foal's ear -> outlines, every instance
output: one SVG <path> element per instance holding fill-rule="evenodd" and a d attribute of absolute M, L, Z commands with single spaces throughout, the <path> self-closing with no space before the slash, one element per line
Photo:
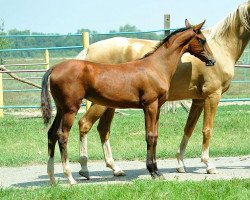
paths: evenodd
<path fill-rule="evenodd" d="M 192 25 L 190 23 L 186 18 L 185 20 L 185 24 L 186 28 L 191 28 Z"/>
<path fill-rule="evenodd" d="M 203 26 L 206 20 L 203 21 L 203 22 L 199 24 L 194 26 L 194 30 L 196 31 L 200 30 Z"/>

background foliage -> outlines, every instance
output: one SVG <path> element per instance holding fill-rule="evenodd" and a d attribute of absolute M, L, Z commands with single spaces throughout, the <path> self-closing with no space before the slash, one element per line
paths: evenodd
<path fill-rule="evenodd" d="M 60 35 L 56 33 L 48 34 L 53 36 L 51 37 L 23 37 L 11 38 L 5 39 L 1 38 L 0 43 L 0 49 L 8 48 L 12 49 L 27 48 L 43 48 L 54 47 L 77 46 L 82 46 L 82 38 L 81 34 L 86 31 L 94 34 L 98 32 L 92 30 L 86 29 L 80 29 L 75 33 L 81 35 L 77 36 L 70 33 L 64 36 L 60 37 L 52 37 L 54 36 Z M 17 58 L 36 57 L 40 57 L 40 52 L 36 51 L 22 51 L 18 52 L 0 52 L 1 54 L 0 56 L 6 58 L 4 59 L 11 58 Z M 22 30 L 12 29 L 8 31 L 4 32 L 4 24 L 2 24 L 0 31 L 0 35 L 47 35 L 44 33 L 36 32 L 32 32 L 29 30 Z M 164 36 L 156 33 L 150 33 L 142 34 L 138 33 L 133 35 L 129 34 L 122 35 L 124 37 L 133 37 L 145 39 L 159 40 Z M 122 26 L 117 30 L 110 30 L 109 33 L 115 34 L 111 36 L 113 37 L 118 36 L 122 36 L 114 33 L 121 32 L 140 32 L 141 30 L 134 26 L 128 24 L 123 26 Z M 73 56 L 78 55 L 79 49 L 75 49 L 71 50 L 65 50 L 55 51 L 52 56 Z M 91 38 L 91 43 L 101 40 L 106 39 L 111 37 L 110 35 L 105 35 L 96 35 Z"/>

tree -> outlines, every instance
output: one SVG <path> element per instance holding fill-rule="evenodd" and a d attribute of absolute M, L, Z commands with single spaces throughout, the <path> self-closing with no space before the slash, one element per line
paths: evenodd
<path fill-rule="evenodd" d="M 127 24 L 123 26 L 120 26 L 119 31 L 120 32 L 140 32 L 140 28 L 139 30 L 136 26 Z"/>
<path fill-rule="evenodd" d="M 3 49 L 8 47 L 8 42 L 6 38 L 0 38 L 0 49 Z M 4 31 L 4 22 L 1 18 L 0 23 L 0 35 L 6 35 L 6 33 Z M 0 64 L 3 64 L 3 56 L 4 58 L 3 52 L 0 52 Z"/>

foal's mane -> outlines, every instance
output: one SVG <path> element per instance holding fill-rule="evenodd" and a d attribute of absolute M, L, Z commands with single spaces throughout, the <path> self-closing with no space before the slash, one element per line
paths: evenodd
<path fill-rule="evenodd" d="M 190 28 L 183 27 L 185 28 L 181 28 L 174 31 L 170 34 L 167 36 L 156 45 L 152 51 L 144 55 L 141 59 L 142 59 L 149 56 L 154 53 L 157 49 L 170 40 L 170 38 L 178 33 L 186 31 L 186 30 Z"/>
<path fill-rule="evenodd" d="M 237 27 L 238 23 L 240 23 L 244 26 L 246 30 L 250 31 L 250 17 L 248 12 L 247 7 L 250 3 L 250 0 L 242 4 L 234 11 L 230 13 L 230 14 L 220 21 L 218 23 L 207 30 L 210 34 L 208 38 L 210 40 L 220 38 L 221 36 L 230 37 L 230 33 L 235 32 L 237 31 Z"/>

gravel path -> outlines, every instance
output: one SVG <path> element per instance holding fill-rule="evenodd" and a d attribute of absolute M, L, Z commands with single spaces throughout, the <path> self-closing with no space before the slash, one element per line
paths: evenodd
<path fill-rule="evenodd" d="M 203 163 L 201 163 L 199 158 L 193 159 L 186 159 L 185 162 L 188 173 L 182 174 L 176 173 L 175 168 L 178 162 L 174 159 L 162 160 L 158 160 L 158 167 L 164 175 L 167 180 L 196 180 L 194 181 L 207 180 L 229 179 L 240 178 L 250 178 L 250 154 L 249 156 L 233 157 L 225 157 L 211 158 L 220 173 L 211 175 L 206 174 L 206 169 Z M 117 163 L 125 172 L 127 176 L 121 177 L 114 177 L 110 169 L 106 168 L 104 161 L 96 161 L 92 162 L 89 162 L 88 166 L 90 171 L 91 180 L 87 180 L 81 177 L 78 173 L 80 166 L 78 163 L 71 163 L 71 167 L 73 175 L 79 184 L 109 183 L 123 183 L 132 181 L 136 179 L 149 179 L 150 177 L 145 166 L 145 162 L 139 161 L 117 161 Z M 0 187 L 4 188 L 9 187 L 18 187 L 20 188 L 38 186 L 44 186 L 48 185 L 48 179 L 46 171 L 46 165 L 32 165 L 34 166 L 14 167 L 0 167 Z M 55 164 L 55 175 L 57 180 L 60 180 L 60 184 L 66 184 L 67 182 L 63 176 L 61 164 Z"/>

